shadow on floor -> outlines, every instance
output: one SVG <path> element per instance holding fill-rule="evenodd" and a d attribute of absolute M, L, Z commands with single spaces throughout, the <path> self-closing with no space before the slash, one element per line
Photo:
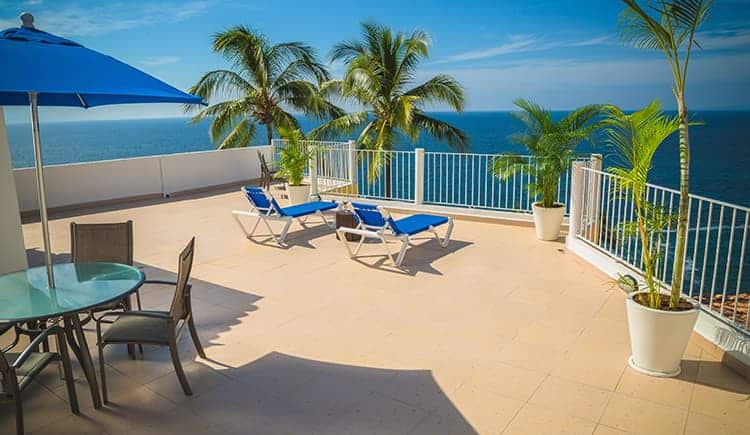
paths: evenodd
<path fill-rule="evenodd" d="M 390 258 L 385 254 L 385 249 L 379 241 L 366 240 L 360 253 L 353 260 L 367 267 L 397 274 L 413 276 L 422 273 L 437 275 L 444 275 L 441 271 L 435 268 L 433 264 L 436 260 L 455 253 L 474 244 L 470 242 L 459 240 L 451 240 L 447 247 L 442 247 L 434 237 L 418 237 L 412 239 L 412 244 L 406 254 L 404 262 L 401 267 L 395 266 Z M 389 247 L 395 256 L 398 252 L 400 243 L 391 243 Z M 352 244 L 352 250 L 357 242 L 346 242 Z"/>
<path fill-rule="evenodd" d="M 376 433 L 391 434 L 428 433 L 473 434 L 477 433 L 443 391 L 429 370 L 404 370 L 364 367 L 302 358 L 277 352 L 271 352 L 247 364 L 228 370 L 228 376 L 240 382 L 209 392 L 193 401 L 194 409 L 199 410 L 203 407 L 222 410 L 221 416 L 206 416 L 220 431 L 228 433 L 281 433 L 298 434 L 307 433 L 330 434 Z"/>

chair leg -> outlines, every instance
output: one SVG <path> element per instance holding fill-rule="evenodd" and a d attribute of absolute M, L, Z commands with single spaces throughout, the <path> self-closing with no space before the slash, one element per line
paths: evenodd
<path fill-rule="evenodd" d="M 16 391 L 16 394 L 14 394 L 15 407 L 16 419 L 16 431 L 17 435 L 24 435 L 24 426 L 23 413 L 22 402 L 19 391 Z"/>
<path fill-rule="evenodd" d="M 136 301 L 139 312 L 140 311 L 142 310 L 142 307 L 140 295 L 140 291 L 136 290 L 135 294 L 136 298 Z M 138 346 L 139 352 L 142 356 L 143 354 L 143 345 L 139 343 Z"/>
<path fill-rule="evenodd" d="M 190 333 L 191 337 L 193 341 L 197 351 L 200 357 L 205 359 L 207 358 L 205 354 L 204 350 L 200 342 L 194 322 L 192 316 L 192 312 L 187 320 Z"/>
<path fill-rule="evenodd" d="M 169 348 L 172 360 L 175 370 L 177 376 L 184 392 L 188 396 L 192 396 L 192 391 L 187 380 L 180 361 L 178 352 L 177 348 L 176 337 L 170 340 Z"/>
<path fill-rule="evenodd" d="M 105 364 L 104 355 L 104 347 L 105 345 L 102 340 L 101 325 L 98 321 L 96 330 L 97 336 L 97 346 L 100 369 L 101 380 L 102 386 L 102 399 L 104 404 L 108 403 L 108 394 L 106 380 Z"/>

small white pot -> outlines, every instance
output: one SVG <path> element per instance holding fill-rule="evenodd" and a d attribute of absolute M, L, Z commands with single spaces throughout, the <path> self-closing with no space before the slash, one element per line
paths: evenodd
<path fill-rule="evenodd" d="M 565 206 L 562 204 L 556 204 L 556 207 L 548 208 L 542 207 L 535 202 L 532 207 L 534 220 L 536 231 L 536 236 L 539 240 L 552 241 L 558 239 L 565 210 Z"/>
<path fill-rule="evenodd" d="M 681 371 L 680 364 L 699 313 L 699 309 L 694 305 L 693 309 L 685 311 L 664 311 L 645 307 L 632 299 L 637 293 L 633 293 L 626 298 L 626 303 L 632 354 L 629 360 L 629 365 L 635 370 L 648 375 L 660 377 L 673 377 L 679 375 Z"/>
<path fill-rule="evenodd" d="M 310 195 L 310 185 L 298 185 L 294 186 L 287 183 L 286 188 L 287 193 L 290 204 L 291 205 L 301 204 L 309 201 Z"/>

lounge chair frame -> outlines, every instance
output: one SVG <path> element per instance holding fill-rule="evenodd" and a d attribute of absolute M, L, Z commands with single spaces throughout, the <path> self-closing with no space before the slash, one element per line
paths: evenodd
<path fill-rule="evenodd" d="M 324 224 L 331 229 L 335 229 L 335 222 L 327 219 L 323 211 L 319 210 L 304 216 L 295 217 L 282 215 L 272 206 L 267 209 L 261 209 L 253 202 L 249 200 L 251 208 L 249 211 L 242 211 L 236 210 L 232 212 L 233 217 L 248 239 L 252 238 L 258 226 L 262 221 L 275 241 L 280 245 L 284 245 L 290 228 L 295 218 L 302 226 L 306 228 L 308 218 L 314 215 L 320 217 Z M 241 217 L 253 217 L 257 219 L 249 232 L 241 221 Z M 269 222 L 283 222 L 284 225 L 280 233 L 276 233 L 271 226 Z M 245 193 L 245 188 L 240 190 Z M 332 210 L 338 210 L 340 206 Z M 268 195 L 263 191 L 264 194 Z"/>
<path fill-rule="evenodd" d="M 406 253 L 411 246 L 411 237 L 417 234 L 397 234 L 388 221 L 392 219 L 388 210 L 379 206 L 372 209 L 379 211 L 383 217 L 386 225 L 380 226 L 368 225 L 358 218 L 359 223 L 356 228 L 341 227 L 337 229 L 337 233 L 348 253 L 350 258 L 355 258 L 358 254 L 366 238 L 379 240 L 384 247 L 388 257 L 396 267 L 401 267 L 405 258 Z M 446 248 L 449 244 L 454 225 L 452 217 L 448 217 L 447 228 L 443 237 L 440 237 L 435 226 L 430 226 L 422 232 L 428 231 L 432 233 L 442 248 Z M 359 235 L 360 239 L 355 248 L 351 248 L 350 243 L 347 243 L 345 236 L 347 234 Z M 388 240 L 396 240 L 401 242 L 400 248 L 397 254 L 393 253 L 388 244 Z M 352 205 L 352 209 L 356 208 Z"/>

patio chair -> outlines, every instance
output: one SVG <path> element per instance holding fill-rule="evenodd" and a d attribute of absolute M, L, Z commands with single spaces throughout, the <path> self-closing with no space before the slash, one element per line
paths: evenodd
<path fill-rule="evenodd" d="M 185 395 L 191 396 L 192 392 L 180 362 L 177 343 L 184 329 L 188 328 L 193 342 L 200 357 L 207 358 L 199 339 L 193 317 L 191 299 L 191 285 L 188 283 L 193 262 L 195 238 L 193 238 L 179 255 L 177 282 L 151 280 L 149 283 L 175 285 L 175 292 L 169 311 L 131 311 L 106 313 L 96 320 L 97 343 L 101 376 L 103 402 L 108 403 L 104 354 L 104 346 L 111 344 L 148 344 L 169 347 L 171 358 L 175 371 Z M 116 318 L 103 333 L 101 326 L 105 318 Z"/>
<path fill-rule="evenodd" d="M 423 214 L 417 214 L 399 219 L 393 219 L 388 211 L 383 208 L 374 205 L 352 202 L 350 206 L 358 221 L 357 228 L 341 227 L 337 229 L 339 236 L 351 258 L 355 258 L 366 238 L 379 240 L 385 248 L 388 256 L 398 268 L 402 265 L 412 237 L 426 231 L 432 232 L 439 243 L 444 248 L 448 246 L 453 228 L 453 221 L 451 217 Z M 396 239 L 401 241 L 401 247 L 396 257 L 390 250 L 387 239 Z M 347 233 L 361 236 L 356 248 L 352 250 L 345 237 Z M 447 223 L 446 233 L 442 239 L 438 234 L 436 228 Z"/>
<path fill-rule="evenodd" d="M 333 201 L 314 201 L 282 208 L 274 198 L 267 196 L 264 190 L 255 186 L 246 186 L 241 189 L 252 206 L 250 211 L 232 211 L 233 216 L 245 234 L 248 239 L 253 235 L 261 221 L 265 224 L 275 241 L 280 245 L 284 243 L 289 229 L 294 219 L 298 219 L 303 227 L 308 217 L 318 215 L 328 227 L 334 229 L 335 223 L 327 220 L 323 212 L 339 208 L 339 204 Z M 240 216 L 255 217 L 258 219 L 249 233 L 240 220 Z M 270 225 L 271 220 L 286 223 L 278 236 Z"/>
<path fill-rule="evenodd" d="M 107 262 L 133 265 L 133 222 L 129 220 L 121 223 L 109 223 L 79 224 L 74 222 L 70 223 L 71 247 L 71 261 L 75 263 L 94 262 Z M 130 295 L 124 298 L 102 306 L 96 307 L 90 311 L 89 316 L 81 323 L 87 323 L 94 317 L 95 313 L 110 311 L 117 308 L 129 310 L 131 306 Z M 135 290 L 137 308 L 141 309 L 140 291 Z"/>
<path fill-rule="evenodd" d="M 266 189 L 270 188 L 271 182 L 278 170 L 270 168 L 270 167 L 267 163 L 265 156 L 262 152 L 258 151 L 258 156 L 260 164 L 261 172 L 261 178 L 260 183 L 261 187 L 266 188 Z"/>
<path fill-rule="evenodd" d="M 10 353 L 7 348 L 0 351 L 0 398 L 13 401 L 15 405 L 16 433 L 20 435 L 24 434 L 24 427 L 22 397 L 21 393 L 32 384 L 33 379 L 49 364 L 54 361 L 61 361 L 71 410 L 75 414 L 79 413 L 78 405 L 69 353 L 63 330 L 55 324 L 40 332 L 21 353 Z M 34 351 L 53 334 L 56 338 L 57 352 L 40 352 Z"/>

